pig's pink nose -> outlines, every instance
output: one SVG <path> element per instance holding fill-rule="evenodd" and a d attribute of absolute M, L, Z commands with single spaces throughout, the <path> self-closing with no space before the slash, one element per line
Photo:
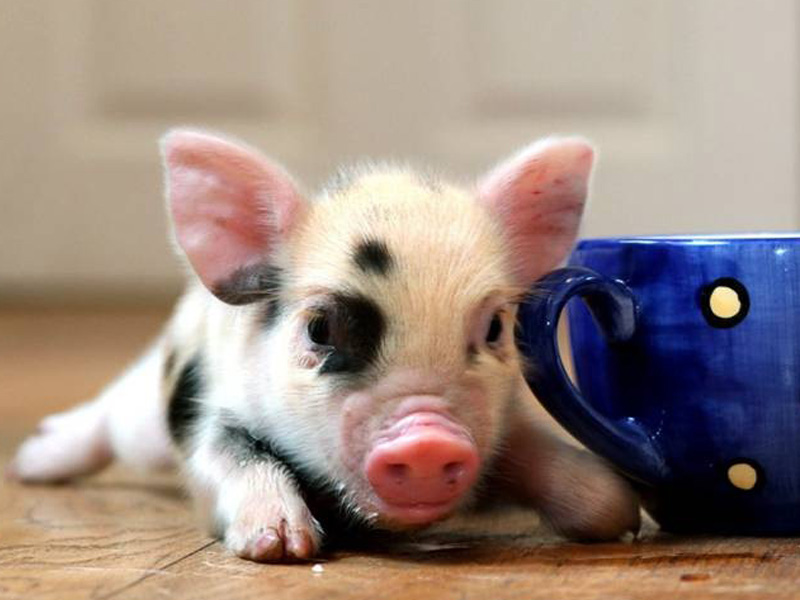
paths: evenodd
<path fill-rule="evenodd" d="M 423 427 L 406 433 L 394 439 L 377 445 L 368 456 L 365 464 L 367 477 L 376 494 L 387 504 L 396 506 L 440 505 L 454 502 L 473 484 L 477 476 L 479 460 L 475 446 L 470 439 L 437 427 Z"/>

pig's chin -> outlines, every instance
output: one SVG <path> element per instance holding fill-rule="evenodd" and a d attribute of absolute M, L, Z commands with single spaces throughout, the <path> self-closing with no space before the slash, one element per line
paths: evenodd
<path fill-rule="evenodd" d="M 361 488 L 361 493 L 355 492 L 350 496 L 350 507 L 354 514 L 361 516 L 369 527 L 390 531 L 403 531 L 420 530 L 447 519 L 456 513 L 471 500 L 472 494 L 468 493 L 456 498 L 440 502 L 417 502 L 399 503 L 387 502 L 375 494 L 368 484 L 364 488 L 360 484 L 351 488 L 353 493 L 356 487 Z"/>
<path fill-rule="evenodd" d="M 436 503 L 390 504 L 378 498 L 375 502 L 378 514 L 375 524 L 380 527 L 390 530 L 404 530 L 421 529 L 448 518 L 455 512 L 460 504 L 459 500 Z"/>

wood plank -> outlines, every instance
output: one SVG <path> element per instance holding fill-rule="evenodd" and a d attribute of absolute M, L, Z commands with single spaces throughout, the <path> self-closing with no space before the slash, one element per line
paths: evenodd
<path fill-rule="evenodd" d="M 122 598 L 166 597 L 219 598 L 238 600 L 262 598 L 303 600 L 319 598 L 408 599 L 434 597 L 438 600 L 546 598 L 551 599 L 617 598 L 666 599 L 677 597 L 696 598 L 779 599 L 798 598 L 800 575 L 800 544 L 795 540 L 675 538 L 649 530 L 641 541 L 630 543 L 583 545 L 564 543 L 536 530 L 527 534 L 486 535 L 485 531 L 459 549 L 406 548 L 371 554 L 342 553 L 320 563 L 322 571 L 317 573 L 313 564 L 278 566 L 256 565 L 233 558 L 216 544 L 148 578 L 118 596 Z M 453 537 L 444 537 L 444 543 L 452 543 Z"/>
<path fill-rule="evenodd" d="M 0 489 L 0 598 L 64 598 L 67 589 L 71 598 L 102 597 L 133 583 L 153 571 L 171 564 L 203 547 L 209 541 L 197 528 L 187 503 L 173 477 L 141 478 L 113 469 L 102 476 L 71 485 L 27 487 L 5 482 Z"/>

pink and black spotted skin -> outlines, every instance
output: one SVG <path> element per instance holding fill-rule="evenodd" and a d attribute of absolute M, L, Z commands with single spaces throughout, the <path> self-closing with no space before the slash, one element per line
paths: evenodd
<path fill-rule="evenodd" d="M 45 420 L 39 432 L 24 443 L 8 472 L 22 481 L 62 480 L 95 472 L 115 458 L 146 468 L 178 463 L 207 528 L 240 557 L 266 562 L 310 558 L 328 545 L 353 538 L 350 532 L 398 532 L 425 527 L 482 502 L 513 500 L 535 508 L 564 534 L 581 539 L 614 539 L 639 526 L 638 502 L 628 485 L 601 461 L 559 440 L 542 428 L 524 382 L 513 332 L 518 303 L 534 280 L 563 261 L 574 242 L 587 194 L 594 150 L 581 138 L 544 139 L 525 148 L 465 188 L 404 168 L 375 164 L 347 169 L 311 200 L 279 166 L 245 144 L 195 130 L 175 130 L 162 139 L 167 201 L 175 240 L 189 271 L 187 288 L 161 338 L 132 367 L 91 402 Z"/>

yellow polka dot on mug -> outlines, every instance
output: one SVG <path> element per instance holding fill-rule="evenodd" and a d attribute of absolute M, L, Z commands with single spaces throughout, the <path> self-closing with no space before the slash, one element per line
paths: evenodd
<path fill-rule="evenodd" d="M 764 475 L 762 469 L 755 461 L 745 458 L 732 460 L 727 467 L 726 475 L 728 482 L 731 486 L 742 492 L 751 492 L 761 487 L 764 483 Z"/>
<path fill-rule="evenodd" d="M 707 322 L 715 328 L 730 328 L 742 322 L 748 313 L 750 306 L 749 294 L 745 286 L 739 281 L 734 278 L 720 278 L 705 286 L 701 294 L 701 308 Z"/>
<path fill-rule="evenodd" d="M 724 286 L 717 286 L 711 293 L 709 302 L 711 311 L 718 317 L 727 319 L 735 317 L 740 312 L 742 304 L 736 291 L 730 287 Z"/>

